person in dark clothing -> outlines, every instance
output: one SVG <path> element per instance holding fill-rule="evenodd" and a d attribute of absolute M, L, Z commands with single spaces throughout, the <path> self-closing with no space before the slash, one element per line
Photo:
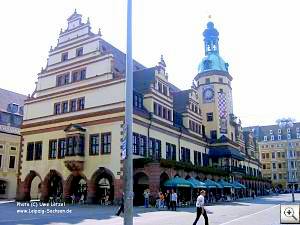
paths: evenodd
<path fill-rule="evenodd" d="M 171 197 L 170 192 L 168 189 L 165 195 L 165 199 L 166 205 L 168 210 L 170 210 L 170 199 Z"/>
<path fill-rule="evenodd" d="M 206 192 L 203 190 L 202 190 L 197 198 L 196 205 L 197 211 L 197 215 L 195 220 L 193 224 L 194 225 L 196 225 L 201 215 L 203 215 L 203 216 L 205 220 L 205 225 L 209 225 L 208 220 L 207 214 L 205 209 L 204 207 L 205 201 L 205 197 L 204 199 Z"/>
<path fill-rule="evenodd" d="M 123 193 L 120 206 L 116 214 L 114 215 L 119 216 L 121 212 L 124 213 L 124 193 Z"/>

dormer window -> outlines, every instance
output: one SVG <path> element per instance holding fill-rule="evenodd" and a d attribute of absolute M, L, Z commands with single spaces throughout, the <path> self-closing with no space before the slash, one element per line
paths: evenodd
<path fill-rule="evenodd" d="M 66 53 L 62 53 L 61 61 L 64 62 L 68 60 L 68 52 L 64 52 Z"/>
<path fill-rule="evenodd" d="M 76 51 L 76 57 L 82 56 L 83 54 L 83 47 L 79 47 L 81 48 L 77 48 Z"/>
<path fill-rule="evenodd" d="M 270 132 L 271 136 L 273 133 L 273 131 L 271 129 Z"/>

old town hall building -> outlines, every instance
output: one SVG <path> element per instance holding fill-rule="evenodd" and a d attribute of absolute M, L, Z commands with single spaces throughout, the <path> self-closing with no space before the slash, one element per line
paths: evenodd
<path fill-rule="evenodd" d="M 68 19 L 68 27 L 60 32 L 57 46 L 50 49 L 46 67 L 38 75 L 38 81 L 34 94 L 24 102 L 24 119 L 21 132 L 22 136 L 22 150 L 20 156 L 17 199 L 26 200 L 37 198 L 47 200 L 54 196 L 66 199 L 83 194 L 88 202 L 99 202 L 105 196 L 109 196 L 110 201 L 121 198 L 123 190 L 123 163 L 121 159 L 121 145 L 125 108 L 125 54 L 104 40 L 101 35 L 91 32 L 90 21 L 83 22 L 82 16 L 75 11 Z M 219 34 L 210 21 L 204 33 L 205 54 L 191 88 L 187 90 L 181 90 L 169 82 L 165 62 L 162 56 L 157 66 L 148 68 L 137 62 L 133 62 L 134 76 L 134 124 L 133 128 L 134 182 L 135 200 L 137 204 L 145 188 L 149 188 L 152 195 L 162 188 L 164 181 L 174 176 L 217 179 L 222 177 L 229 180 L 237 180 L 258 193 L 262 193 L 265 183 L 260 179 L 261 166 L 256 157 L 255 142 L 251 133 L 243 133 L 241 124 L 233 114 L 231 76 L 228 71 L 228 67 L 219 54 Z"/>

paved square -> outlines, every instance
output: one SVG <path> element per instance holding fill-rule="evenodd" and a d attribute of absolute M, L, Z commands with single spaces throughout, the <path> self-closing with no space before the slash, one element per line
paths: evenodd
<path fill-rule="evenodd" d="M 123 225 L 123 218 L 114 216 L 117 207 L 102 207 L 94 205 L 75 206 L 57 207 L 58 210 L 65 209 L 73 210 L 71 214 L 32 214 L 27 214 L 17 213 L 17 210 L 21 210 L 28 209 L 28 207 L 17 207 L 15 203 L 5 203 L 0 205 L 1 216 L 0 225 L 86 225 Z M 291 194 L 285 194 L 283 195 L 266 197 L 223 204 L 206 207 L 209 212 L 208 216 L 211 225 L 280 225 L 280 204 L 289 204 L 291 199 Z M 134 225 L 191 225 L 195 217 L 195 208 L 180 208 L 177 212 L 165 211 L 158 211 L 155 209 L 145 209 L 138 206 L 135 210 Z M 295 195 L 298 205 L 300 202 L 300 194 Z M 199 225 L 204 224 L 203 217 L 198 222 Z M 54 210 L 55 206 L 50 208 Z M 36 209 L 43 209 L 41 207 Z"/>

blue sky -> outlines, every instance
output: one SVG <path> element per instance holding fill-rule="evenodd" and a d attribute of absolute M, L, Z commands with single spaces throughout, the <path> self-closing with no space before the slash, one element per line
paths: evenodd
<path fill-rule="evenodd" d="M 275 1 L 267 0 L 263 1 L 213 0 L 133 0 L 133 33 L 133 54 L 136 59 L 147 66 L 152 66 L 157 64 L 162 53 L 166 62 L 170 81 L 182 89 L 186 89 L 190 87 L 197 72 L 198 65 L 204 55 L 203 40 L 202 33 L 208 21 L 208 15 L 212 15 L 212 20 L 220 33 L 220 54 L 229 64 L 230 73 L 233 77 L 233 104 L 235 114 L 241 118 L 244 126 L 259 124 L 263 125 L 275 123 L 276 119 L 289 116 L 300 122 L 299 85 L 299 66 L 300 37 L 299 20 L 300 22 L 299 5 L 298 0 Z M 90 17 L 91 25 L 95 33 L 101 27 L 103 38 L 122 50 L 126 48 L 126 0 L 120 0 L 65 0 L 37 1 L 33 0 L 21 1 L 11 0 L 1 4 L 0 17 L 2 31 L 0 37 L 1 45 L 1 64 L 0 87 L 25 94 L 31 93 L 34 89 L 34 83 L 37 79 L 37 74 L 46 63 L 47 55 L 51 45 L 55 47 L 60 29 L 65 28 L 67 17 L 73 13 L 75 7 L 85 18 Z"/>

